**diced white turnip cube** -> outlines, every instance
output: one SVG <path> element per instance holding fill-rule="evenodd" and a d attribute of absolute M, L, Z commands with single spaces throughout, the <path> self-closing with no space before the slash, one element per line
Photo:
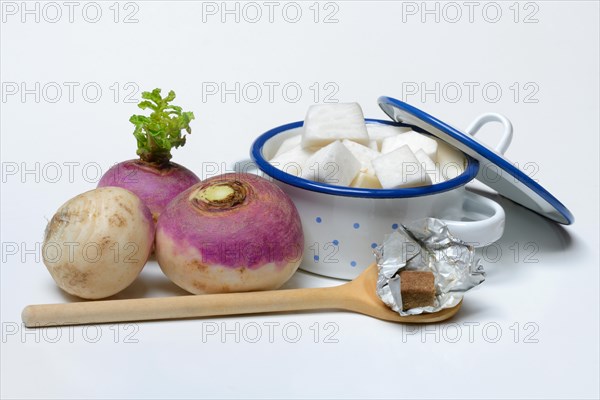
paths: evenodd
<path fill-rule="evenodd" d="M 290 174 L 297 176 L 301 175 L 304 163 L 315 153 L 313 149 L 305 149 L 300 145 L 297 146 L 283 153 L 276 156 L 270 160 L 270 163 L 279 169 Z"/>
<path fill-rule="evenodd" d="M 416 187 L 431 184 L 431 180 L 408 145 L 406 145 L 372 160 L 376 175 L 384 189 Z"/>
<path fill-rule="evenodd" d="M 404 133 L 391 137 L 385 138 L 382 143 L 381 152 L 382 154 L 386 154 L 406 145 L 408 145 L 413 153 L 414 153 L 421 149 L 426 153 L 428 157 L 434 161 L 437 161 L 437 152 L 438 144 L 436 140 L 414 131 Z"/>
<path fill-rule="evenodd" d="M 369 143 L 368 147 L 375 151 L 379 152 L 379 146 L 376 140 L 370 140 Z"/>
<path fill-rule="evenodd" d="M 276 157 L 296 147 L 301 144 L 301 139 L 302 139 L 301 135 L 295 135 L 284 140 L 279 147 L 274 157 Z"/>
<path fill-rule="evenodd" d="M 441 141 L 438 145 L 438 162 L 442 177 L 448 180 L 456 177 L 464 172 L 466 165 L 466 161 L 464 155 L 457 149 Z"/>
<path fill-rule="evenodd" d="M 382 187 L 378 179 L 375 175 L 368 174 L 363 172 L 359 172 L 355 179 L 350 184 L 351 187 L 364 188 L 381 189 Z"/>
<path fill-rule="evenodd" d="M 330 104 L 314 105 L 309 108 L 304 123 L 304 132 L 302 136 L 302 145 L 304 148 L 325 146 L 334 141 L 344 139 L 348 139 L 364 145 L 368 145 L 369 138 L 364 120 L 364 116 L 361 108 L 358 103 L 339 103 L 335 104 Z"/>
<path fill-rule="evenodd" d="M 343 145 L 341 141 L 336 141 L 318 150 L 304 164 L 302 170 L 302 177 L 307 179 L 339 186 L 347 186 L 353 181 L 355 177 L 361 169 L 361 162 Z"/>
<path fill-rule="evenodd" d="M 342 142 L 350 151 L 361 163 L 361 172 L 364 172 L 373 175 L 375 174 L 371 161 L 376 158 L 380 156 L 380 152 L 370 149 L 370 148 L 346 139 Z"/>
<path fill-rule="evenodd" d="M 367 124 L 367 128 L 368 134 L 370 139 L 376 141 L 380 150 L 381 148 L 381 144 L 385 138 L 393 136 L 410 131 L 411 129 L 407 127 L 400 127 L 382 124 L 374 124 Z"/>
<path fill-rule="evenodd" d="M 442 176 L 440 170 L 434 161 L 429 158 L 425 152 L 421 149 L 414 153 L 416 158 L 420 162 L 422 167 L 428 175 L 430 179 L 433 184 L 439 183 L 444 181 Z"/>

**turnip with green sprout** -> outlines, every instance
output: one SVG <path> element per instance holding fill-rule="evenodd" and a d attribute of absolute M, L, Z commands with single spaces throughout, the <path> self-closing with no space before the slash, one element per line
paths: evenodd
<path fill-rule="evenodd" d="M 186 145 L 186 134 L 191 134 L 190 121 L 194 119 L 193 113 L 182 111 L 181 107 L 169 104 L 177 96 L 171 90 L 165 98 L 161 97 L 161 90 L 157 88 L 150 92 L 143 92 L 141 96 L 144 100 L 138 104 L 138 108 L 153 110 L 149 116 L 139 115 L 134 115 L 129 119 L 135 126 L 134 135 L 137 141 L 139 159 L 128 160 L 115 165 L 106 172 L 98 183 L 98 187 L 116 186 L 126 189 L 136 194 L 146 205 L 150 210 L 155 221 L 170 201 L 180 193 L 201 180 L 196 175 L 185 167 L 170 161 L 172 157 L 171 149 Z"/>

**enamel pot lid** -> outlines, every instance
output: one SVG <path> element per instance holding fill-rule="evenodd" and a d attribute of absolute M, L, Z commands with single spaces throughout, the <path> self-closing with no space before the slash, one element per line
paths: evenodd
<path fill-rule="evenodd" d="M 512 127 L 509 121 L 499 114 L 486 114 L 474 122 L 467 130 L 468 134 L 463 132 L 440 120 L 402 101 L 389 97 L 382 96 L 378 100 L 378 104 L 387 115 L 395 121 L 415 126 L 422 129 L 444 141 L 479 161 L 480 168 L 476 178 L 495 190 L 503 196 L 547 218 L 562 224 L 571 224 L 575 221 L 572 213 L 556 198 L 538 183 L 521 171 L 503 156 L 512 138 Z M 473 135 L 485 124 L 491 121 L 497 121 L 502 123 L 505 128 L 504 135 L 496 149 L 491 149 L 477 140 Z"/>

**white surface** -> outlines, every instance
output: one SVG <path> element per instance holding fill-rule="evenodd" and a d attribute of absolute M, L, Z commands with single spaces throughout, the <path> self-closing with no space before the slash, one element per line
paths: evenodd
<path fill-rule="evenodd" d="M 120 21 L 137 7 L 138 24 L 115 23 L 112 2 L 100 3 L 103 13 L 98 24 L 82 19 L 82 2 L 69 24 L 67 7 L 58 23 L 46 22 L 55 16 L 52 9 L 38 22 L 4 13 L 1 28 L 1 82 L 43 86 L 56 81 L 63 89 L 63 99 L 51 104 L 52 84 L 37 103 L 32 95 L 2 98 L 0 122 L 3 177 L 1 199 L 2 266 L 1 271 L 1 394 L 3 398 L 163 397 L 440 397 L 479 398 L 486 397 L 595 398 L 599 397 L 598 154 L 599 34 L 597 2 L 519 2 L 517 21 L 512 2 L 498 2 L 502 15 L 498 23 L 487 22 L 481 14 L 487 3 L 478 3 L 469 22 L 469 9 L 460 2 L 461 20 L 451 24 L 455 10 L 437 2 L 441 17 L 413 12 L 422 2 L 338 2 L 318 5 L 320 21 L 334 11 L 339 23 L 313 23 L 312 2 L 298 3 L 303 13 L 299 23 L 287 23 L 282 17 L 283 2 L 274 11 L 271 24 L 265 5 L 261 22 L 248 23 L 255 14 L 247 8 L 239 23 L 203 13 L 203 3 L 154 1 L 120 4 Z M 495 111 L 510 117 L 516 132 L 507 156 L 542 183 L 574 212 L 576 223 L 564 228 L 492 194 L 506 208 L 506 235 L 484 253 L 488 280 L 466 297 L 462 311 L 448 324 L 419 328 L 392 324 L 349 313 L 328 312 L 164 322 L 29 332 L 20 327 L 20 310 L 27 304 L 72 301 L 55 287 L 43 264 L 27 251 L 40 242 L 47 218 L 67 199 L 96 185 L 95 166 L 105 170 L 115 162 L 134 157 L 135 145 L 128 117 L 136 111 L 134 104 L 123 102 L 132 82 L 142 90 L 160 87 L 177 91 L 177 104 L 195 111 L 194 133 L 173 158 L 204 177 L 246 157 L 254 137 L 272 127 L 303 118 L 308 106 L 318 100 L 359 101 L 368 117 L 385 118 L 375 101 L 382 94 L 403 99 L 456 126 L 463 127 L 482 112 Z M 118 297 L 156 296 L 182 293 L 162 275 L 155 262 L 149 263 L 136 283 Z M 339 282 L 299 272 L 285 287 L 334 285 Z M 83 99 L 80 88 L 95 81 L 104 92 L 96 104 Z M 208 94 L 223 81 L 230 90 L 238 82 L 248 90 L 245 96 Z M 239 325 L 239 344 L 233 334 L 202 337 L 212 328 L 236 330 Z M 35 169 L 36 162 L 43 173 L 5 176 L 12 167 Z M 294 96 L 293 86 L 303 90 L 297 103 L 285 99 L 280 89 L 291 81 L 288 98 Z M 477 136 L 494 144 L 501 132 L 488 128 Z M 64 82 L 79 82 L 71 103 Z M 422 97 L 421 84 L 434 89 L 438 81 L 440 89 Z M 295 343 L 288 343 L 299 326 L 303 336 Z M 262 99 L 252 103 L 256 87 L 263 88 Z M 118 102 L 110 88 L 116 81 L 120 89 Z M 59 163 L 62 176 L 55 182 L 55 163 Z M 497 102 L 491 101 L 498 86 L 503 91 Z M 265 82 L 275 82 L 272 100 Z M 74 162 L 71 180 L 64 162 Z M 499 327 L 503 333 L 496 343 L 490 343 Z M 279 324 L 269 340 L 269 323 Z M 251 344 L 258 325 L 262 338 Z M 538 23 L 523 23 L 532 12 Z M 495 17 L 491 5 L 486 18 Z M 463 335 L 452 344 L 457 330 Z M 456 101 L 456 87 L 463 91 Z"/>

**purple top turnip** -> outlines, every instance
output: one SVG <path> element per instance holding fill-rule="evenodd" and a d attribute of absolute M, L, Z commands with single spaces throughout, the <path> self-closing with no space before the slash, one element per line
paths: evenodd
<path fill-rule="evenodd" d="M 129 119 L 135 126 L 134 135 L 137 141 L 139 159 L 125 161 L 115 165 L 107 171 L 98 183 L 98 187 L 115 186 L 129 190 L 137 195 L 149 207 L 155 221 L 167 204 L 181 192 L 200 181 L 194 173 L 182 166 L 170 161 L 171 157 L 171 149 L 186 145 L 186 136 L 181 131 L 191 134 L 190 121 L 194 119 L 193 112 L 184 112 L 181 107 L 169 104 L 177 96 L 171 90 L 166 97 L 162 98 L 160 89 L 155 89 L 151 92 L 143 92 L 141 96 L 144 100 L 137 106 L 144 110 L 149 108 L 153 111 L 149 116 L 139 115 L 134 115 Z"/>
<path fill-rule="evenodd" d="M 193 186 L 174 199 L 163 212 L 158 220 L 155 246 L 157 259 L 163 271 L 175 283 L 184 289 L 195 294 L 275 289 L 288 280 L 300 264 L 304 247 L 303 232 L 298 212 L 292 201 L 280 188 L 263 178 L 250 174 L 237 174 L 233 173 L 212 178 Z"/>

